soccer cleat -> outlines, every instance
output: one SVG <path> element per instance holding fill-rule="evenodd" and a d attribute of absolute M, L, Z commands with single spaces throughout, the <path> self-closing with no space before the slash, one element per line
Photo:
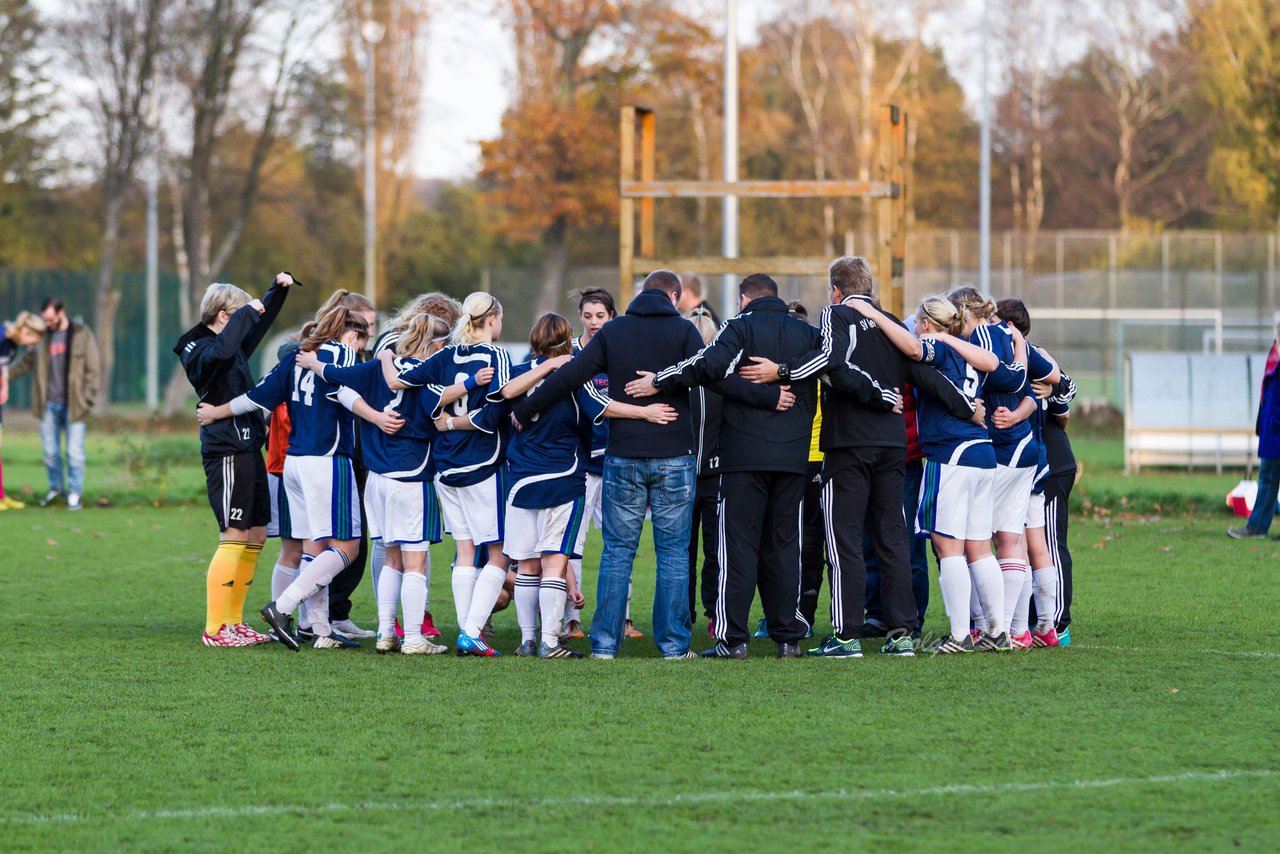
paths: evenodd
<path fill-rule="evenodd" d="M 202 634 L 202 645 L 209 647 L 239 648 L 251 645 L 249 641 L 238 635 L 224 624 L 218 631 L 211 635 L 207 632 Z"/>
<path fill-rule="evenodd" d="M 1007 632 L 1002 632 L 1000 635 L 994 636 L 984 631 L 975 647 L 978 651 L 991 652 L 1012 651 L 1013 645 Z"/>
<path fill-rule="evenodd" d="M 0 499 L 0 505 L 3 505 L 3 509 L 9 509 L 14 510 L 23 509 L 27 506 L 25 503 L 16 499 L 11 496 L 6 496 L 2 499 Z"/>
<path fill-rule="evenodd" d="M 1031 632 L 1029 630 L 1019 634 L 1011 634 L 1009 638 L 1012 648 L 1016 650 L 1029 649 L 1033 646 L 1033 640 Z"/>
<path fill-rule="evenodd" d="M 746 660 L 748 657 L 748 646 L 746 642 L 731 646 L 721 640 L 713 647 L 703 651 L 701 654 L 703 658 L 719 658 L 739 660 Z"/>
<path fill-rule="evenodd" d="M 486 622 L 481 631 L 480 637 L 487 641 L 494 636 L 495 632 L 492 622 L 492 616 Z"/>
<path fill-rule="evenodd" d="M 583 654 L 562 645 L 550 646 L 544 642 L 539 644 L 536 654 L 539 659 L 565 658 L 583 658 Z"/>
<path fill-rule="evenodd" d="M 296 633 L 298 640 L 303 643 L 310 643 L 315 640 L 316 635 L 312 626 L 299 626 Z"/>
<path fill-rule="evenodd" d="M 797 643 L 785 643 L 777 643 L 777 653 L 779 658 L 803 658 L 804 654 Z"/>
<path fill-rule="evenodd" d="M 1237 539 L 1245 539 L 1264 538 L 1267 536 L 1266 532 L 1259 532 L 1245 525 L 1245 526 L 1229 528 L 1227 532 L 1229 537 Z"/>
<path fill-rule="evenodd" d="M 913 657 L 915 653 L 915 644 L 911 637 L 907 635 L 902 635 L 894 638 L 887 638 L 884 645 L 881 649 L 881 654 L 890 656 Z"/>
<path fill-rule="evenodd" d="M 415 640 L 405 640 L 401 646 L 401 653 L 413 655 L 435 655 L 447 652 L 447 647 L 435 643 L 424 637 L 421 637 Z"/>
<path fill-rule="evenodd" d="M 688 650 L 683 653 L 663 656 L 664 660 L 672 661 L 677 660 L 685 660 L 698 659 L 700 656 L 694 650 Z"/>
<path fill-rule="evenodd" d="M 971 634 L 960 640 L 956 640 L 948 635 L 926 650 L 933 655 L 942 654 L 954 654 L 971 653 L 976 651 Z"/>
<path fill-rule="evenodd" d="M 708 637 L 714 639 L 715 637 L 715 624 L 714 617 L 708 618 L 707 631 Z"/>
<path fill-rule="evenodd" d="M 537 643 L 533 640 L 524 640 L 515 651 L 515 655 L 521 657 L 535 657 L 539 655 L 539 648 Z"/>
<path fill-rule="evenodd" d="M 349 638 L 372 638 L 376 637 L 376 632 L 366 630 L 361 628 L 349 619 L 337 621 L 332 624 L 334 629 Z"/>
<path fill-rule="evenodd" d="M 39 507 L 47 507 L 56 502 L 56 501 L 63 496 L 61 490 L 55 489 L 51 489 L 39 502 Z"/>
<path fill-rule="evenodd" d="M 765 638 L 769 637 L 767 629 L 767 618 L 761 618 L 759 622 L 756 630 L 753 636 L 755 638 Z"/>
<path fill-rule="evenodd" d="M 640 639 L 644 637 L 643 633 L 642 633 L 636 629 L 634 623 L 629 619 L 625 621 L 623 636 L 627 639 Z"/>
<path fill-rule="evenodd" d="M 375 650 L 378 654 L 383 654 L 395 652 L 401 648 L 401 640 L 393 631 L 391 634 L 385 635 L 378 634 Z"/>
<path fill-rule="evenodd" d="M 565 630 L 561 635 L 561 639 L 580 639 L 585 638 L 585 634 L 583 630 L 580 620 L 572 620 L 567 623 Z"/>
<path fill-rule="evenodd" d="M 861 658 L 862 654 L 860 639 L 841 640 L 834 634 L 829 634 L 824 639 L 820 646 L 807 651 L 806 655 L 810 657 L 820 657 L 836 659 L 853 658 Z"/>
<path fill-rule="evenodd" d="M 292 629 L 292 617 L 277 610 L 275 601 L 271 601 L 260 610 L 263 620 L 271 627 L 274 638 L 292 651 L 298 652 L 300 648 L 299 639 L 294 636 Z"/>
<path fill-rule="evenodd" d="M 971 628 L 969 635 L 975 647 L 976 648 L 984 633 L 984 631 L 976 628 Z"/>
<path fill-rule="evenodd" d="M 1057 633 L 1058 641 L 1058 646 L 1063 647 L 1067 647 L 1071 645 L 1071 635 L 1069 627 L 1064 627 L 1061 631 Z"/>
<path fill-rule="evenodd" d="M 275 639 L 271 635 L 260 633 L 243 623 L 228 627 L 233 633 L 247 641 L 247 645 L 258 645 L 272 642 Z"/>
<path fill-rule="evenodd" d="M 82 498 L 80 494 L 75 492 L 72 492 L 67 494 L 67 505 L 69 510 L 76 511 L 82 509 Z"/>
<path fill-rule="evenodd" d="M 1042 633 L 1037 631 L 1032 633 L 1032 645 L 1037 648 L 1041 648 L 1056 647 L 1060 645 L 1060 640 L 1054 627 L 1050 627 L 1047 632 Z"/>
<path fill-rule="evenodd" d="M 467 634 L 464 630 L 460 630 L 456 642 L 456 651 L 459 656 L 495 657 L 501 655 L 498 651 L 489 646 L 483 638 L 473 637 Z"/>
<path fill-rule="evenodd" d="M 394 626 L 394 632 L 397 638 L 403 639 L 405 635 L 403 628 L 400 623 L 398 618 L 396 616 Z"/>
<path fill-rule="evenodd" d="M 315 649 L 360 649 L 360 644 L 356 641 L 348 638 L 337 632 L 332 632 L 327 636 L 316 635 L 311 645 Z"/>
<path fill-rule="evenodd" d="M 426 611 L 424 617 L 421 628 L 421 634 L 425 637 L 429 638 L 440 637 L 441 633 L 434 625 L 432 615 L 430 611 Z"/>

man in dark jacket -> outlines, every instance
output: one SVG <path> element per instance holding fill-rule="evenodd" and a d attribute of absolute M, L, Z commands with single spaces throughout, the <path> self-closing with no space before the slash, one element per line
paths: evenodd
<path fill-rule="evenodd" d="M 200 427 L 201 450 L 210 504 L 220 528 L 219 546 L 209 568 L 206 581 L 207 603 L 206 622 L 202 643 L 207 646 L 237 647 L 270 641 L 269 637 L 252 630 L 243 622 L 243 608 L 266 537 L 266 527 L 271 519 L 270 497 L 265 466 L 261 451 L 267 437 L 263 418 L 252 414 L 228 418 Z M 222 405 L 255 387 L 249 360 L 280 312 L 293 279 L 288 273 L 279 273 L 261 302 L 232 284 L 216 283 L 209 286 L 202 300 L 200 322 L 181 337 L 174 349 L 201 403 Z"/>
<path fill-rule="evenodd" d="M 811 433 L 817 398 L 817 382 L 813 378 L 784 387 L 795 397 L 794 406 L 782 411 L 747 406 L 736 400 L 725 400 L 720 441 L 721 470 L 720 507 L 724 537 L 715 623 L 717 645 L 704 653 L 708 657 L 747 658 L 749 608 L 759 585 L 769 635 L 777 644 L 780 657 L 799 657 L 798 643 L 809 629 L 798 609 L 800 586 L 800 522 Z M 777 284 L 767 275 L 753 274 L 739 284 L 741 314 L 725 322 L 714 341 L 695 356 L 629 384 L 628 393 L 639 396 L 655 392 L 669 393 L 721 380 L 755 357 L 786 362 L 811 351 L 820 344 L 816 329 L 789 314 L 786 303 L 777 297 Z"/>
<path fill-rule="evenodd" d="M 906 424 L 900 407 L 890 411 L 871 398 L 860 399 L 835 388 L 824 397 L 821 448 L 825 456 L 823 466 L 823 507 L 830 546 L 833 633 L 808 654 L 836 658 L 860 657 L 866 582 L 863 540 L 864 521 L 879 562 L 883 605 L 888 631 L 883 653 L 910 656 L 915 651 L 910 636 L 918 618 L 912 591 L 907 529 L 902 508 L 906 449 Z M 787 362 L 760 360 L 742 373 L 757 382 L 809 379 L 836 369 L 860 376 L 889 401 L 907 382 L 942 399 L 961 417 L 972 417 L 973 409 L 958 392 L 950 396 L 935 369 L 906 360 L 877 327 L 850 306 L 856 300 L 870 301 L 874 282 L 865 258 L 845 257 L 834 260 L 829 271 L 832 303 L 820 314 L 820 346 Z"/>
<path fill-rule="evenodd" d="M 682 392 L 663 395 L 640 404 L 665 403 L 677 411 L 676 421 L 661 425 L 641 420 L 618 419 L 611 422 L 603 472 L 603 547 L 597 589 L 597 605 L 590 634 L 593 658 L 612 659 L 618 654 L 623 634 L 627 593 L 647 507 L 651 509 L 657 568 L 653 621 L 654 640 L 665 658 L 695 658 L 689 649 L 691 628 L 687 599 L 689 563 L 688 547 L 696 474 L 689 395 Z M 626 403 L 638 403 L 624 391 L 627 382 L 641 372 L 655 370 L 693 355 L 703 344 L 693 325 L 678 314 L 676 307 L 681 291 L 680 279 L 671 271 L 655 271 L 645 279 L 643 291 L 631 303 L 624 315 L 606 323 L 581 352 L 547 378 L 537 390 L 514 408 L 513 417 L 518 425 L 528 425 L 546 406 L 569 394 L 600 373 L 608 373 L 611 399 Z M 755 390 L 740 380 L 741 393 L 778 402 L 778 389 Z"/>

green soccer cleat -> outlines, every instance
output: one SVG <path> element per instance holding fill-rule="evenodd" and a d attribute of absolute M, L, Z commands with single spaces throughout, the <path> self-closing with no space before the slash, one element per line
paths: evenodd
<path fill-rule="evenodd" d="M 895 638 L 887 638 L 885 643 L 881 650 L 882 655 L 906 657 L 913 657 L 915 654 L 915 645 L 912 639 L 909 635 L 903 635 Z"/>
<path fill-rule="evenodd" d="M 837 659 L 858 658 L 862 657 L 862 653 L 860 640 L 856 638 L 848 640 L 839 639 L 833 634 L 828 634 L 819 647 L 808 650 L 805 656 Z"/>
<path fill-rule="evenodd" d="M 956 654 L 973 653 L 975 649 L 972 637 L 968 635 L 958 641 L 948 635 L 926 650 L 924 650 L 934 655 L 943 654 Z"/>

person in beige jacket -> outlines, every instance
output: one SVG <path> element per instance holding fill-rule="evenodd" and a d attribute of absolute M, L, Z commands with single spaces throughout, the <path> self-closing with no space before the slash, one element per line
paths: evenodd
<path fill-rule="evenodd" d="M 48 506 L 65 496 L 68 508 L 75 511 L 81 509 L 86 465 L 85 444 L 87 419 L 92 410 L 98 394 L 100 381 L 100 363 L 98 347 L 93 332 L 84 324 L 69 318 L 62 301 L 48 296 L 41 305 L 41 315 L 46 325 L 46 333 L 36 348 L 27 352 L 11 369 L 11 378 L 16 379 L 29 372 L 34 373 L 31 400 L 33 413 L 40 421 L 40 430 L 50 489 L 40 504 Z M 65 435 L 65 477 L 64 472 L 63 443 Z"/>

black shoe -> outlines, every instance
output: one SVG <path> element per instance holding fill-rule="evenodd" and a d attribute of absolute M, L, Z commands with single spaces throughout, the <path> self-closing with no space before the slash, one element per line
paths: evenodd
<path fill-rule="evenodd" d="M 802 658 L 804 654 L 797 643 L 777 643 L 778 658 Z"/>
<path fill-rule="evenodd" d="M 300 627 L 297 628 L 296 636 L 301 643 L 311 644 L 315 641 L 316 635 L 311 627 Z"/>
<path fill-rule="evenodd" d="M 292 617 L 278 611 L 274 600 L 264 605 L 260 612 L 263 619 L 271 629 L 275 639 L 292 651 L 298 652 L 300 648 L 299 642 L 294 636 L 292 630 Z"/>
<path fill-rule="evenodd" d="M 859 635 L 860 639 L 871 639 L 885 637 L 887 631 L 885 627 L 871 622 L 864 622 Z"/>
<path fill-rule="evenodd" d="M 731 646 L 722 641 L 713 647 L 702 652 L 702 657 L 713 658 L 723 658 L 739 660 L 746 660 L 748 657 L 748 646 L 746 642 Z"/>
<path fill-rule="evenodd" d="M 315 636 L 311 646 L 315 649 L 360 649 L 360 644 L 356 641 L 336 632 L 332 632 L 327 636 Z"/>

